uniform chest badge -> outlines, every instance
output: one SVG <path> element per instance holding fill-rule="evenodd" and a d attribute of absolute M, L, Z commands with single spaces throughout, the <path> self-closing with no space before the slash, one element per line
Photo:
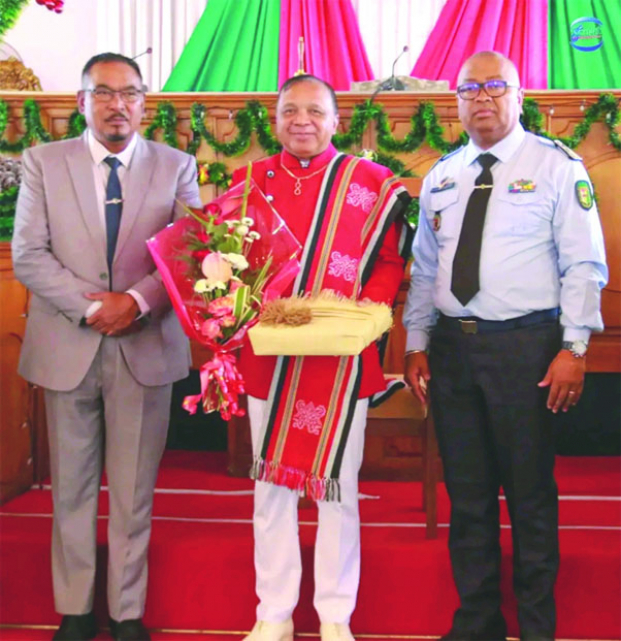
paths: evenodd
<path fill-rule="evenodd" d="M 434 232 L 438 232 L 440 230 L 441 226 L 441 212 L 436 212 L 432 220 L 432 228 Z"/>
<path fill-rule="evenodd" d="M 509 184 L 508 189 L 509 193 L 531 193 L 536 191 L 536 184 L 531 180 L 521 179 L 513 182 Z"/>
<path fill-rule="evenodd" d="M 437 193 L 441 192 L 455 188 L 456 183 L 453 179 L 449 177 L 445 177 L 437 186 L 431 188 L 430 193 Z"/>
<path fill-rule="evenodd" d="M 575 191 L 577 198 L 579 204 L 583 209 L 588 210 L 593 206 L 593 194 L 590 183 L 585 180 L 580 180 L 575 183 Z"/>

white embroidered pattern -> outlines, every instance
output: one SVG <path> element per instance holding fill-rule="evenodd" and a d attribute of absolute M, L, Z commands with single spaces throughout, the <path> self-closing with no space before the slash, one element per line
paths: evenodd
<path fill-rule="evenodd" d="M 338 277 L 341 277 L 348 282 L 354 282 L 357 276 L 359 260 L 351 257 L 344 253 L 344 255 L 337 251 L 333 251 L 331 255 L 331 259 L 328 270 L 328 274 Z"/>
<path fill-rule="evenodd" d="M 311 435 L 319 435 L 322 427 L 322 419 L 326 414 L 326 407 L 322 405 L 315 406 L 313 402 L 306 402 L 302 400 L 298 400 L 295 405 L 296 411 L 292 421 L 292 427 L 302 430 L 306 429 Z"/>
<path fill-rule="evenodd" d="M 361 187 L 358 183 L 351 183 L 347 196 L 347 203 L 356 206 L 361 206 L 364 212 L 367 213 L 371 210 L 378 198 L 378 194 L 369 190 L 365 187 Z"/>

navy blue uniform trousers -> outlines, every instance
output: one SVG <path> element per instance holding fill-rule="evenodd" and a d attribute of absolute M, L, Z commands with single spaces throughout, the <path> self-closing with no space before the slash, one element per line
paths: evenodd
<path fill-rule="evenodd" d="M 489 333 L 468 334 L 453 326 L 444 328 L 440 321 L 431 336 L 429 356 L 431 374 L 430 395 L 451 509 L 449 547 L 454 578 L 461 603 L 454 617 L 453 631 L 486 637 L 487 631 L 496 630 L 503 639 L 505 625 L 500 610 L 500 564 L 499 489 L 503 488 L 512 524 L 514 584 L 522 639 L 553 639 L 556 621 L 555 605 L 553 592 L 559 564 L 558 531 L 558 493 L 553 474 L 555 450 L 551 413 L 545 406 L 549 389 L 536 386 L 561 347 L 561 331 L 556 319 L 527 327 Z"/>

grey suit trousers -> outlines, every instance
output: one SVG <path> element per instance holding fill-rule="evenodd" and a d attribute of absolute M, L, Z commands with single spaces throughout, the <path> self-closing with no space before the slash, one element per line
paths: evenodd
<path fill-rule="evenodd" d="M 119 345 L 121 339 L 107 337 L 102 340 L 97 354 L 85 377 L 76 389 L 66 392 L 46 390 L 45 395 L 49 434 L 54 517 L 52 544 L 52 566 L 55 604 L 58 612 L 64 614 L 82 614 L 92 610 L 94 591 L 98 499 L 103 464 L 106 469 L 109 491 L 108 550 L 108 604 L 110 616 L 117 621 L 143 617 L 147 583 L 147 553 L 150 536 L 153 494 L 159 463 L 164 450 L 169 420 L 172 385 L 147 387 L 138 383 L 130 373 Z"/>

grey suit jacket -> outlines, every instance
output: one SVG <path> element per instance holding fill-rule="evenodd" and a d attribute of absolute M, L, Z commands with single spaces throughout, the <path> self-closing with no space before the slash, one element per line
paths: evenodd
<path fill-rule="evenodd" d="M 22 156 L 23 173 L 17 206 L 12 251 L 15 276 L 33 293 L 18 372 L 28 380 L 43 387 L 58 391 L 71 391 L 82 381 L 96 354 L 103 335 L 79 324 L 91 302 L 84 297 L 84 293 L 108 290 L 110 285 L 106 255 L 106 233 L 99 218 L 91 156 L 85 136 L 78 139 L 50 143 L 26 150 Z M 122 292 L 132 288 L 142 295 L 151 309 L 146 326 L 139 332 L 119 339 L 124 357 L 131 372 L 139 383 L 148 386 L 163 385 L 187 376 L 190 361 L 189 344 L 181 329 L 147 248 L 145 241 L 183 213 L 175 204 L 175 199 L 193 206 L 200 206 L 194 158 L 165 145 L 139 138 L 125 180 L 122 217 L 112 270 L 113 291 Z"/>

